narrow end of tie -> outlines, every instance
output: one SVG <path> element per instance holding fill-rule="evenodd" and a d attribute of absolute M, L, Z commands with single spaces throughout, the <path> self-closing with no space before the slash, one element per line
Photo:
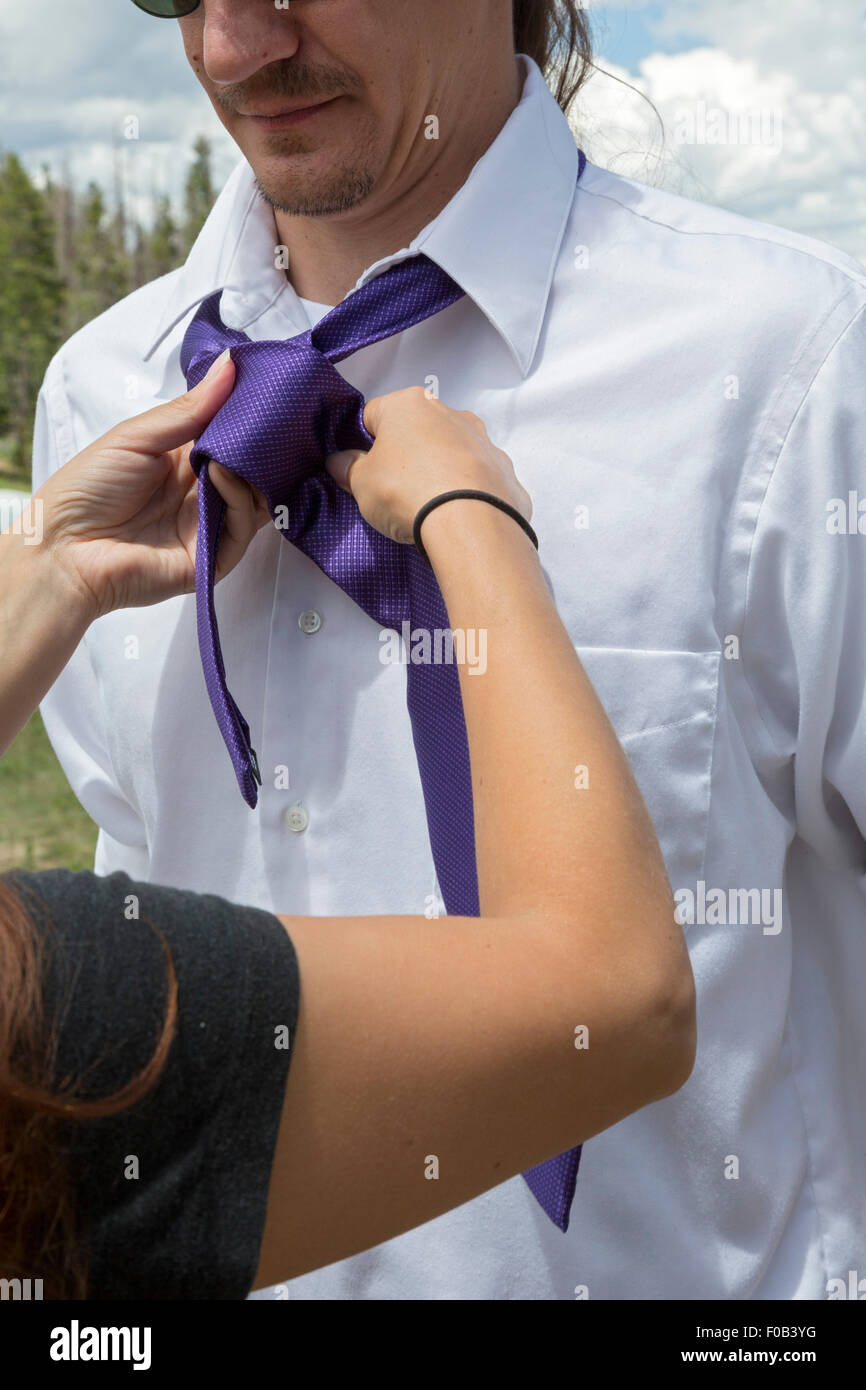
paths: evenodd
<path fill-rule="evenodd" d="M 236 768 L 238 784 L 245 802 L 253 809 L 257 807 L 258 795 L 258 787 L 262 786 L 262 779 L 255 750 L 249 745 L 245 762 Z"/>
<path fill-rule="evenodd" d="M 259 787 L 262 786 L 262 779 L 259 767 L 258 759 L 255 751 L 250 745 L 249 750 L 250 773 Z"/>

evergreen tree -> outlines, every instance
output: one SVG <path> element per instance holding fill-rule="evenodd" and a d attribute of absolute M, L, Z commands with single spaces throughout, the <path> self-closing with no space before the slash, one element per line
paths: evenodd
<path fill-rule="evenodd" d="M 183 240 L 185 254 L 189 250 L 199 233 L 215 201 L 211 167 L 211 146 L 207 137 L 201 136 L 196 141 L 193 148 L 195 157 L 188 173 L 185 190 Z"/>
<path fill-rule="evenodd" d="M 155 197 L 155 217 L 149 230 L 129 215 L 120 159 L 115 151 L 112 210 L 107 209 L 105 193 L 92 181 L 83 194 L 75 191 L 69 166 L 62 163 L 58 180 L 44 168 L 44 188 L 38 189 L 15 154 L 0 159 L 0 429 L 17 468 L 28 468 L 36 397 L 48 362 L 62 341 L 135 288 L 178 267 L 188 252 L 215 202 L 209 140 L 203 136 L 196 139 L 185 187 L 182 222 L 178 225 L 168 196 Z"/>
<path fill-rule="evenodd" d="M 169 272 L 177 266 L 181 258 L 180 235 L 172 213 L 170 198 L 163 194 L 157 201 L 154 223 L 146 242 L 146 263 L 148 279 L 159 277 Z"/>
<path fill-rule="evenodd" d="M 148 238 L 140 222 L 136 221 L 132 228 L 131 271 L 131 282 L 134 289 L 142 286 L 148 281 Z"/>
<path fill-rule="evenodd" d="M 79 204 L 73 222 L 73 246 L 69 279 L 70 313 L 66 328 L 71 332 L 97 316 L 125 295 L 129 281 L 129 272 L 125 254 L 119 250 L 116 228 L 107 214 L 104 195 L 98 184 L 91 182 Z"/>
<path fill-rule="evenodd" d="M 55 264 L 54 229 L 47 196 L 37 189 L 15 154 L 8 154 L 0 165 L 0 428 L 11 441 L 11 460 L 18 469 L 29 465 L 35 400 L 46 367 L 62 338 L 63 286 Z"/>

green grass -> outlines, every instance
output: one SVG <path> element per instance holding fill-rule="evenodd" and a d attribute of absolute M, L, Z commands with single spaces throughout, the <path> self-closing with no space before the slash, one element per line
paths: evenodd
<path fill-rule="evenodd" d="M 7 488 L 11 490 L 17 490 L 31 492 L 31 477 L 29 465 L 25 467 L 14 465 L 8 456 L 8 440 L 0 439 L 0 489 Z"/>
<path fill-rule="evenodd" d="M 0 873 L 16 867 L 32 870 L 56 867 L 75 869 L 91 868 L 98 829 L 74 797 L 49 742 L 41 717 L 37 712 L 0 760 Z M 15 469 L 5 454 L 0 440 L 0 487 L 30 491 L 30 472 Z"/>
<path fill-rule="evenodd" d="M 37 711 L 0 761 L 0 873 L 16 867 L 32 870 L 56 867 L 75 869 L 92 868 L 97 832 L 97 827 L 77 801 L 69 787 L 47 737 L 41 717 Z"/>

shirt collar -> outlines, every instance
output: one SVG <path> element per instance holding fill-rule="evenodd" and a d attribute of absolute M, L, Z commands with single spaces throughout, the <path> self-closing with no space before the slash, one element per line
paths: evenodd
<path fill-rule="evenodd" d="M 475 302 L 507 344 L 524 377 L 529 371 L 536 351 L 561 242 L 573 202 L 579 159 L 575 136 L 533 59 L 519 54 L 526 75 L 521 98 L 498 135 L 449 203 L 405 248 L 374 263 L 357 279 L 356 289 L 397 262 L 422 252 L 442 267 Z M 209 295 L 223 289 L 222 315 L 233 328 L 245 329 L 288 292 L 286 311 L 301 332 L 307 325 L 295 293 L 276 263 L 274 220 L 270 209 L 258 192 L 250 166 L 243 159 L 233 172 L 183 266 L 144 353 L 147 359 L 177 324 Z"/>

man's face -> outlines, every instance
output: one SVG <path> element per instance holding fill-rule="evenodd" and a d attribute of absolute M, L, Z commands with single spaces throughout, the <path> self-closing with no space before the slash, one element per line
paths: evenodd
<path fill-rule="evenodd" d="M 425 116 L 458 119 L 465 84 L 477 81 L 489 4 L 477 4 L 472 27 L 467 23 L 466 0 L 306 0 L 292 0 L 287 8 L 278 8 L 274 0 L 204 0 L 193 14 L 179 21 L 187 56 L 220 118 L 252 166 L 263 194 L 278 210 L 315 217 L 347 211 L 376 191 L 386 199 L 431 165 L 430 141 L 425 138 Z M 286 114 L 292 108 L 308 108 L 295 114 Z"/>

